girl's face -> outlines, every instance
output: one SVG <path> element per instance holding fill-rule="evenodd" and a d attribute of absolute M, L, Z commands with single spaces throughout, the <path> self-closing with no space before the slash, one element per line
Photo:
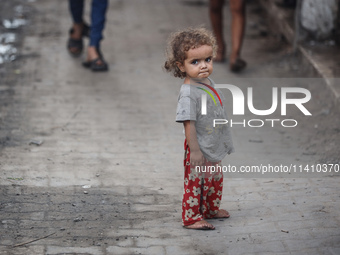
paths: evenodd
<path fill-rule="evenodd" d="M 186 73 L 186 79 L 195 78 L 203 79 L 206 78 L 212 73 L 213 69 L 213 60 L 212 62 L 213 54 L 213 50 L 211 46 L 207 45 L 203 45 L 199 47 L 191 49 L 186 53 L 187 57 L 184 61 L 184 63 L 177 62 L 177 65 L 181 71 Z"/>

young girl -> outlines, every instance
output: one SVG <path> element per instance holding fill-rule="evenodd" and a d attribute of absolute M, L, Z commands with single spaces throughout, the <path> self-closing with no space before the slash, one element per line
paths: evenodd
<path fill-rule="evenodd" d="M 182 218 L 183 226 L 190 229 L 215 229 L 215 227 L 203 219 L 216 218 L 226 218 L 230 217 L 229 213 L 225 210 L 219 208 L 222 198 L 223 176 L 221 172 L 206 171 L 212 167 L 217 168 L 224 157 L 233 151 L 233 147 L 229 130 L 227 125 L 213 125 L 214 119 L 227 119 L 223 102 L 224 98 L 222 93 L 218 90 L 214 88 L 214 83 L 209 77 L 213 70 L 213 62 L 212 60 L 216 53 L 217 48 L 215 39 L 211 33 L 202 27 L 197 29 L 189 29 L 172 34 L 168 41 L 167 60 L 165 63 L 165 69 L 176 77 L 185 78 L 179 94 L 176 121 L 184 124 L 185 136 L 185 141 L 184 145 L 185 153 L 184 164 L 185 168 L 184 183 L 184 192 L 182 204 Z"/>

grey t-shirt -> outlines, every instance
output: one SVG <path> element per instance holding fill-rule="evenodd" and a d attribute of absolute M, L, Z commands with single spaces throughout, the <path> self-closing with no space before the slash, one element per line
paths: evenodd
<path fill-rule="evenodd" d="M 207 86 L 199 84 L 195 85 L 183 84 L 181 87 L 178 99 L 176 122 L 183 122 L 189 120 L 195 121 L 198 144 L 204 156 L 208 161 L 215 162 L 221 161 L 226 155 L 234 151 L 233 145 L 228 124 L 216 124 L 214 128 L 213 125 L 214 119 L 228 119 L 225 109 L 224 101 L 224 97 L 220 90 L 215 89 L 221 100 L 221 102 L 213 90 Z M 201 114 L 201 95 L 205 93 L 207 100 L 206 115 Z M 211 87 L 214 87 L 214 84 L 209 78 Z"/>

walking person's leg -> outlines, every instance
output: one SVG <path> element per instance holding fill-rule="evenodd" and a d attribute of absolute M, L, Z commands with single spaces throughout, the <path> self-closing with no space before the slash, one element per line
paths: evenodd
<path fill-rule="evenodd" d="M 87 36 L 89 32 L 89 26 L 85 24 L 83 20 L 84 4 L 84 0 L 69 0 L 69 8 L 73 23 L 72 27 L 69 32 L 69 38 L 67 43 L 67 47 L 71 55 L 75 56 L 79 56 L 82 52 L 83 48 L 83 43 L 82 38 L 83 36 Z"/>
<path fill-rule="evenodd" d="M 211 23 L 214 34 L 216 38 L 218 48 L 217 53 L 217 54 L 214 60 L 218 62 L 222 62 L 225 60 L 225 56 L 226 48 L 223 35 L 223 12 L 224 0 L 210 0 L 209 3 L 209 11 Z"/>
<path fill-rule="evenodd" d="M 94 71 L 106 71 L 108 68 L 108 66 L 104 59 L 100 50 L 100 43 L 103 38 L 103 32 L 105 25 L 106 17 L 106 13 L 108 5 L 108 0 L 92 0 L 91 18 L 91 22 L 90 41 L 88 49 L 87 61 L 84 63 L 86 67 L 90 67 Z M 90 64 L 90 66 L 86 66 L 86 64 Z"/>
<path fill-rule="evenodd" d="M 108 0 L 92 0 L 91 15 L 91 22 L 90 43 L 90 47 L 93 47 L 100 48 L 100 42 L 103 38 L 103 33 L 105 25 L 106 17 L 106 13 L 108 5 Z"/>
<path fill-rule="evenodd" d="M 69 0 L 69 8 L 73 21 L 75 24 L 79 24 L 83 23 L 83 16 L 84 4 L 84 0 Z"/>
<path fill-rule="evenodd" d="M 231 71 L 238 72 L 242 70 L 246 67 L 246 62 L 240 58 L 243 41 L 245 28 L 246 19 L 245 4 L 245 0 L 230 0 L 230 6 L 232 18 L 231 30 L 232 34 L 232 50 L 230 58 L 230 67 Z"/>

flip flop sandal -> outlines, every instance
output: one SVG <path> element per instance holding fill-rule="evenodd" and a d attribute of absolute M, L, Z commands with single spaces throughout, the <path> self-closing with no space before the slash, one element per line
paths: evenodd
<path fill-rule="evenodd" d="M 235 62 L 235 63 L 230 64 L 230 70 L 233 72 L 239 72 L 243 70 L 247 65 L 247 63 L 243 60 L 239 58 L 237 58 Z"/>
<path fill-rule="evenodd" d="M 77 57 L 81 55 L 83 48 L 83 40 L 81 39 L 75 39 L 69 38 L 67 44 L 67 48 L 69 52 L 72 56 Z M 70 50 L 72 49 L 77 49 L 75 50 Z"/>
<path fill-rule="evenodd" d="M 82 64 L 85 68 L 89 68 L 93 71 L 96 72 L 100 72 L 107 71 L 108 69 L 108 65 L 101 56 L 93 60 L 84 62 Z M 98 64 L 99 61 L 103 63 Z"/>
<path fill-rule="evenodd" d="M 75 39 L 69 38 L 67 44 L 67 48 L 69 52 L 72 56 L 77 57 L 81 55 L 83 48 L 83 42 L 82 38 L 80 39 Z M 82 37 L 85 36 L 87 36 L 88 38 L 90 31 L 90 27 L 86 24 L 84 22 L 84 25 L 82 33 Z M 69 30 L 69 34 L 72 35 L 74 31 L 73 27 Z M 77 49 L 72 51 L 71 49 Z"/>

